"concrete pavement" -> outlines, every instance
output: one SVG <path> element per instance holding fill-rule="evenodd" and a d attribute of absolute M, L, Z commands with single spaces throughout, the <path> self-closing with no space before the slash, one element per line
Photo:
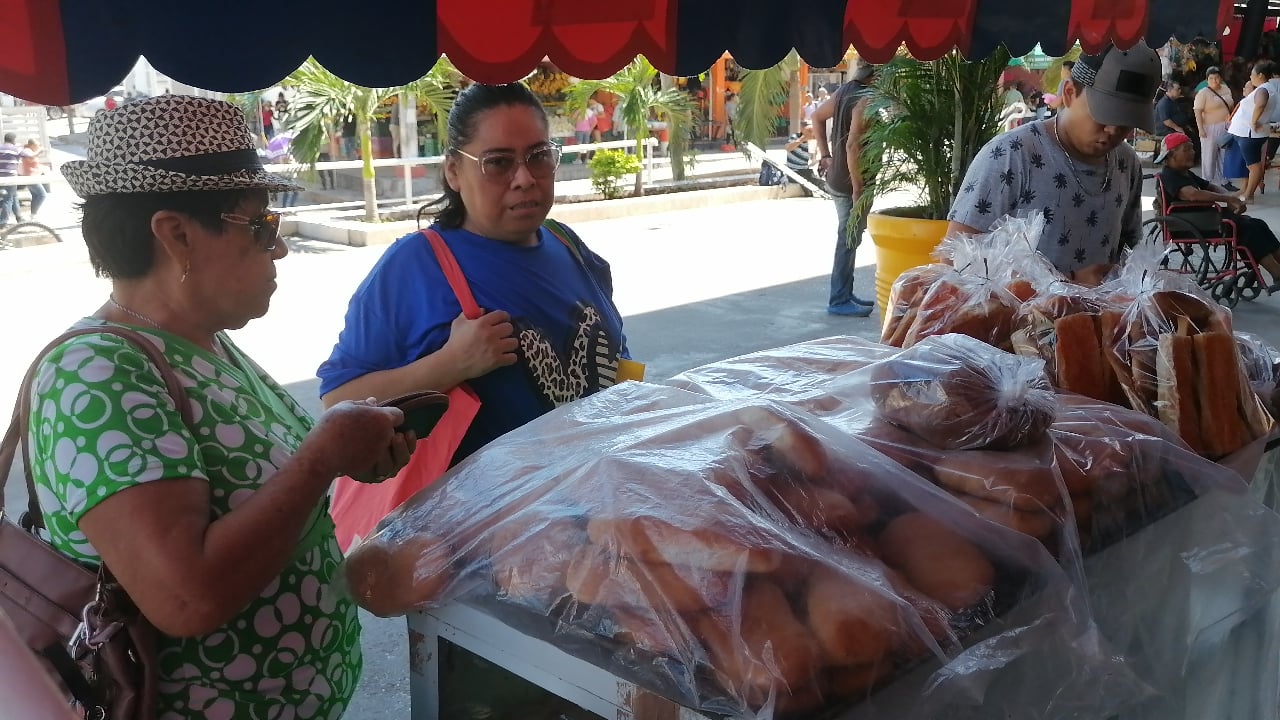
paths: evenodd
<path fill-rule="evenodd" d="M 648 377 L 657 381 L 699 364 L 764 348 L 838 334 L 878 337 L 877 318 L 860 319 L 828 316 L 824 309 L 835 230 L 834 208 L 829 201 L 793 198 L 584 223 L 574 226 L 590 246 L 613 263 L 617 299 L 634 356 L 648 363 Z M 268 316 L 233 334 L 238 343 L 314 412 L 319 412 L 314 371 L 328 354 L 339 331 L 349 296 L 383 251 L 380 247 L 352 248 L 303 241 L 279 265 L 279 289 Z M 80 316 L 92 312 L 105 300 L 109 283 L 93 277 L 79 233 L 70 228 L 63 244 L 0 252 L 0 301 L 6 309 L 4 353 L 0 353 L 0 413 L 7 409 L 22 373 L 33 354 L 50 338 Z M 380 620 L 364 614 L 366 671 L 349 716 L 363 720 L 395 720 L 408 717 L 408 675 L 403 620 Z M 1280 345 L 1280 297 L 1242 304 L 1235 313 L 1237 329 L 1255 332 Z M 872 297 L 874 251 L 867 240 L 858 253 L 857 294 Z M 1272 177 L 1272 193 L 1262 197 L 1255 213 L 1280 225 L 1280 194 Z M 24 502 L 22 489 L 12 482 L 5 495 L 11 504 Z M 70 203 L 68 193 L 55 193 L 50 200 Z"/>

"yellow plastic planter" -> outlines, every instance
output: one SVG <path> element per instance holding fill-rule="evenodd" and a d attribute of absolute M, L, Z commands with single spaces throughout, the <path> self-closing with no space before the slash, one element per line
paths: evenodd
<path fill-rule="evenodd" d="M 889 298 L 893 284 L 902 273 L 912 268 L 933 262 L 932 253 L 945 235 L 949 223 L 944 220 L 929 220 L 874 212 L 868 216 L 868 229 L 876 249 L 877 266 L 875 279 L 877 298 L 882 320 L 888 306 Z"/>

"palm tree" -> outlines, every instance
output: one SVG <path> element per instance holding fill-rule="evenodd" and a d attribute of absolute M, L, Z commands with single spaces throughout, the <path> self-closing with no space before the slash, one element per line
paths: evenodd
<path fill-rule="evenodd" d="M 790 90 L 802 61 L 794 50 L 775 66 L 760 70 L 742 70 L 736 115 L 731 119 L 737 138 L 764 149 L 769 138 L 775 136 L 779 115 L 779 108 L 786 104 Z"/>
<path fill-rule="evenodd" d="M 687 94 L 677 88 L 661 89 L 657 87 L 658 72 L 644 57 L 638 57 L 623 69 L 605 80 L 583 80 L 575 83 L 566 90 L 566 104 L 571 111 L 578 112 L 584 110 L 595 93 L 602 90 L 619 97 L 622 121 L 636 142 L 637 157 L 643 157 L 643 142 L 649 135 L 648 121 L 652 112 L 658 120 L 666 122 L 669 136 L 669 154 L 672 162 L 673 178 L 679 180 L 684 178 L 686 167 L 690 163 L 688 138 L 694 123 L 696 107 Z M 643 195 L 643 176 L 637 172 L 634 195 Z"/>
<path fill-rule="evenodd" d="M 866 185 L 854 211 L 860 215 L 869 211 L 874 197 L 899 189 L 916 189 L 922 194 L 916 217 L 944 220 L 967 171 L 980 149 L 998 132 L 998 83 L 1010 57 L 1003 45 L 983 60 L 967 61 L 955 50 L 936 60 L 923 62 L 902 54 L 878 69 L 867 112 L 869 124 L 861 157 L 862 176 L 877 179 Z"/>
<path fill-rule="evenodd" d="M 408 85 L 388 88 L 368 88 L 345 81 L 328 71 L 312 57 L 284 81 L 297 92 L 288 126 L 298 133 L 291 144 L 291 152 L 298 161 L 314 164 L 322 149 L 327 146 L 329 133 L 334 124 L 349 118 L 355 118 L 363 163 L 362 174 L 366 222 L 379 222 L 372 148 L 372 126 L 375 115 L 381 105 L 403 93 L 411 93 L 420 102 L 428 105 L 437 118 L 447 115 L 452 106 L 454 96 L 453 83 L 457 71 L 442 57 L 427 75 Z"/>

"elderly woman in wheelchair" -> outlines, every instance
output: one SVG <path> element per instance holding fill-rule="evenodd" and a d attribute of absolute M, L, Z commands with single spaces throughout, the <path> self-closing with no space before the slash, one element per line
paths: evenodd
<path fill-rule="evenodd" d="M 1185 257 L 1181 270 L 1195 273 L 1200 284 L 1229 305 L 1234 305 L 1241 295 L 1251 300 L 1265 288 L 1269 294 L 1280 291 L 1280 240 L 1265 221 L 1245 215 L 1247 207 L 1236 195 L 1197 176 L 1191 169 L 1195 164 L 1195 147 L 1184 133 L 1172 133 L 1164 138 L 1157 162 L 1163 162 L 1163 168 L 1157 177 L 1157 217 L 1150 221 L 1164 229 L 1167 241 Z M 1265 284 L 1262 268 L 1271 276 L 1271 283 Z"/>

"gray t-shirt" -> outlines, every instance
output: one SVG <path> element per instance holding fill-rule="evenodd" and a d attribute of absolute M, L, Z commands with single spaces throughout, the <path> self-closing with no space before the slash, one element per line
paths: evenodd
<path fill-rule="evenodd" d="M 1126 143 L 1111 152 L 1103 163 L 1093 165 L 1075 160 L 1076 175 L 1046 122 L 1033 122 L 997 136 L 982 149 L 969 168 L 948 218 L 983 232 L 1004 215 L 1023 217 L 1034 211 L 1043 213 L 1047 223 L 1038 248 L 1063 273 L 1102 263 L 1118 262 L 1123 247 L 1135 245 L 1140 236 L 1142 175 L 1138 154 Z"/>

